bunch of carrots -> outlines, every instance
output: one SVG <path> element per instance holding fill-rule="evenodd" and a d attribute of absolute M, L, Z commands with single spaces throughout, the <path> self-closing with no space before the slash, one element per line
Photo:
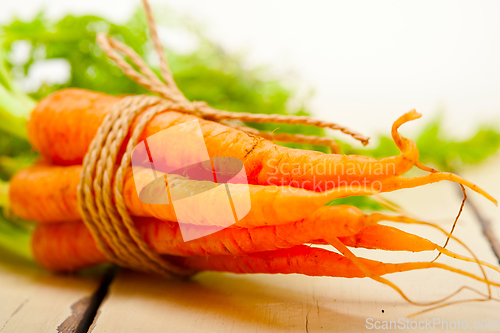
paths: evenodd
<path fill-rule="evenodd" d="M 183 240 L 172 204 L 149 204 L 140 200 L 134 182 L 140 181 L 141 173 L 132 174 L 131 167 L 126 174 L 123 195 L 126 206 L 141 236 L 153 250 L 184 268 L 197 271 L 210 270 L 240 273 L 297 273 L 309 275 L 353 278 L 368 277 L 392 287 L 411 303 L 401 289 L 381 276 L 386 274 L 428 268 L 440 268 L 484 282 L 489 288 L 500 284 L 487 280 L 483 265 L 500 272 L 495 266 L 479 260 L 471 253 L 472 258 L 454 253 L 424 238 L 377 222 L 384 221 L 430 225 L 440 230 L 450 238 L 456 239 L 439 227 L 403 216 L 394 216 L 377 213 L 366 215 L 356 207 L 347 205 L 325 206 L 331 200 L 350 196 L 375 194 L 369 185 L 378 182 L 378 192 L 388 192 L 448 180 L 468 187 L 496 203 L 495 199 L 475 185 L 453 174 L 441 172 L 422 165 L 418 160 L 419 152 L 414 142 L 401 136 L 397 131 L 402 124 L 420 117 L 416 111 L 409 111 L 395 122 L 392 129 L 392 136 L 401 153 L 397 156 L 380 159 L 354 155 L 331 154 L 288 148 L 228 126 L 171 110 L 164 110 L 149 122 L 142 134 L 141 140 L 173 126 L 198 119 L 209 155 L 237 158 L 243 162 L 247 175 L 251 204 L 249 213 L 230 227 L 187 242 Z M 32 254 L 40 265 L 53 271 L 73 271 L 107 261 L 81 219 L 78 208 L 77 191 L 84 156 L 103 119 L 120 98 L 80 89 L 65 89 L 52 94 L 37 103 L 31 114 L 27 127 L 30 143 L 42 156 L 39 162 L 16 173 L 10 181 L 7 200 L 3 200 L 17 217 L 38 223 L 31 240 Z M 484 273 L 483 278 L 438 262 L 385 263 L 356 257 L 348 247 L 400 251 L 435 251 L 457 259 L 478 263 Z M 208 228 L 219 225 L 217 208 L 202 215 L 194 205 L 187 227 Z M 191 192 L 204 185 L 203 181 L 181 178 L 176 183 L 176 190 Z M 424 176 L 408 178 L 401 176 L 415 166 L 430 173 Z M 170 148 L 168 156 L 182 157 L 183 147 Z M 238 200 L 239 184 L 229 184 L 234 201 Z M 332 245 L 339 254 L 310 244 Z M 298 166 L 301 173 L 286 172 L 285 166 Z M 170 158 L 161 162 L 175 166 L 179 159 Z M 309 184 L 325 184 L 318 187 Z M 134 124 L 141 120 L 140 114 Z M 321 163 L 324 167 L 314 168 Z"/>
<path fill-rule="evenodd" d="M 195 120 L 199 122 L 209 156 L 235 158 L 243 163 L 248 184 L 227 183 L 233 202 L 250 199 L 249 213 L 229 227 L 210 234 L 210 228 L 223 226 L 216 205 L 201 212 L 196 203 L 187 203 L 188 216 L 179 223 L 173 204 L 152 204 L 141 200 L 135 184 L 147 182 L 147 175 L 129 168 L 125 173 L 123 200 L 138 232 L 151 249 L 182 268 L 191 271 L 211 270 L 238 273 L 274 273 L 353 278 L 367 277 L 391 287 L 411 304 L 443 306 L 445 301 L 462 290 L 437 301 L 422 303 L 411 301 L 400 288 L 382 276 L 387 274 L 429 268 L 439 268 L 483 282 L 488 288 L 488 295 L 476 291 L 485 299 L 492 299 L 491 287 L 500 285 L 487 278 L 484 267 L 500 272 L 499 268 L 478 259 L 466 245 L 438 226 L 401 215 L 396 216 L 379 213 L 366 214 L 355 206 L 343 205 L 330 206 L 324 205 L 335 199 L 389 192 L 448 180 L 477 192 L 496 204 L 496 200 L 480 188 L 455 174 L 438 171 L 419 163 L 419 152 L 414 141 L 402 137 L 398 131 L 403 124 L 421 117 L 416 111 L 410 111 L 395 121 L 391 133 L 400 155 L 379 159 L 356 155 L 330 154 L 284 147 L 246 131 L 177 111 L 165 109 L 148 122 L 140 137 L 140 141 L 169 128 Z M 80 89 L 65 89 L 56 92 L 38 102 L 31 112 L 27 127 L 28 140 L 41 157 L 36 163 L 17 172 L 6 186 L 0 187 L 0 202 L 19 218 L 35 222 L 36 226 L 30 238 L 32 256 L 41 266 L 54 271 L 74 271 L 107 261 L 82 219 L 77 195 L 83 160 L 104 119 L 123 98 Z M 453 258 L 478 264 L 482 272 L 480 276 L 434 261 L 424 262 L 385 263 L 355 256 L 349 248 L 353 247 L 411 252 L 434 251 Z M 378 223 L 382 221 L 430 226 L 463 245 L 472 257 L 455 253 L 424 238 Z M 196 193 L 207 187 L 207 182 L 187 177 L 177 177 L 168 184 L 180 193 Z M 161 164 L 175 170 L 186 158 L 184 145 L 171 146 Z M 184 242 L 181 230 L 207 228 L 206 236 Z M 414 166 L 426 172 L 425 176 L 403 177 Z M 143 113 L 134 118 L 132 129 L 142 121 Z M 207 197 L 208 202 L 217 202 L 218 191 Z M 330 245 L 338 251 L 332 251 L 310 245 Z M 127 143 L 126 139 L 117 155 L 124 155 Z M 157 188 L 148 189 L 154 194 Z"/>

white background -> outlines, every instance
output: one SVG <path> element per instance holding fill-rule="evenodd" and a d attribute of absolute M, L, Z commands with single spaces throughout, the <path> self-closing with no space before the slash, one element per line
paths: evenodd
<path fill-rule="evenodd" d="M 268 65 L 278 73 L 294 72 L 294 84 L 316 90 L 311 106 L 317 117 L 338 122 L 370 135 L 380 132 L 387 133 L 393 121 L 403 113 L 413 108 L 424 114 L 424 119 L 429 119 L 440 109 L 445 110 L 447 127 L 456 134 L 462 136 L 470 133 L 475 124 L 486 121 L 500 123 L 500 1 L 296 1 L 166 0 L 152 1 L 152 5 L 167 5 L 175 11 L 189 15 L 207 26 L 207 34 L 231 51 L 245 51 L 251 65 Z M 92 0 L 78 1 L 56 0 L 26 0 L 10 1 L 0 0 L 0 22 L 8 22 L 14 14 L 28 20 L 43 7 L 51 17 L 59 17 L 65 13 L 84 14 L 97 14 L 119 21 L 127 19 L 139 4 L 139 0 Z M 404 127 L 410 132 L 420 126 L 415 124 Z"/>

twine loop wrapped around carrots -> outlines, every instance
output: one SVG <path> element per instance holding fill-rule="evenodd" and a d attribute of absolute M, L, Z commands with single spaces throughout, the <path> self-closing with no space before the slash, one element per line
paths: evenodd
<path fill-rule="evenodd" d="M 152 117 L 168 108 L 170 102 L 166 101 L 154 96 L 128 96 L 116 104 L 112 112 L 107 115 L 99 129 L 84 159 L 78 190 L 78 198 L 79 208 L 84 222 L 92 234 L 98 247 L 110 261 L 122 266 L 142 271 L 156 273 L 169 277 L 191 275 L 193 272 L 182 269 L 161 258 L 161 256 L 151 249 L 142 238 L 136 228 L 126 208 L 123 198 L 124 171 L 130 164 L 131 153 L 136 144 L 141 133 L 146 125 Z M 140 121 L 136 126 L 127 145 L 126 151 L 115 174 L 115 165 L 120 148 L 128 133 L 131 125 L 136 116 L 147 108 Z"/>
<path fill-rule="evenodd" d="M 122 266 L 170 277 L 188 276 L 194 273 L 171 263 L 150 248 L 138 232 L 124 204 L 123 195 L 124 171 L 130 165 L 131 153 L 147 123 L 157 114 L 166 110 L 178 111 L 221 123 L 267 139 L 324 145 L 330 146 L 333 152 L 339 152 L 339 147 L 331 138 L 295 134 L 262 132 L 230 121 L 237 120 L 244 122 L 300 124 L 340 130 L 367 145 L 368 139 L 360 134 L 333 123 L 298 116 L 239 113 L 217 110 L 200 101 L 190 102 L 176 86 L 157 35 L 155 24 L 147 1 L 143 0 L 151 37 L 160 59 L 160 70 L 165 83 L 160 80 L 137 53 L 129 47 L 102 33 L 97 35 L 97 42 L 105 52 L 128 77 L 161 97 L 144 95 L 130 96 L 123 98 L 106 117 L 103 121 L 85 156 L 78 189 L 78 204 L 83 221 L 90 231 L 98 247 L 110 261 Z M 141 112 L 141 118 L 131 134 L 119 167 L 115 168 L 118 152 L 128 134 L 132 123 Z M 115 51 L 123 53 L 141 70 L 140 74 Z"/>

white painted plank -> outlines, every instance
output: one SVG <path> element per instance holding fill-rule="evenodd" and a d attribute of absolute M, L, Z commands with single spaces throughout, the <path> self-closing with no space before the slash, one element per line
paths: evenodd
<path fill-rule="evenodd" d="M 5 252 L 0 252 L 0 333 L 29 332 L 72 332 L 79 319 L 78 315 L 86 309 L 88 303 L 86 301 L 100 285 L 101 275 L 97 272 L 86 276 L 56 275 L 46 271 Z M 66 320 L 66 324 L 58 328 Z"/>

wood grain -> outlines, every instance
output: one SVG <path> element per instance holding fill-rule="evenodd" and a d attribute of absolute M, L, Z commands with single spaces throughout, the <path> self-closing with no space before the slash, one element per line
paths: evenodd
<path fill-rule="evenodd" d="M 23 332 L 74 332 L 78 323 L 78 314 L 84 312 L 88 304 L 85 300 L 89 298 L 100 285 L 101 274 L 97 272 L 89 275 L 70 276 L 54 275 L 5 252 L 0 252 L 0 333 Z"/>

